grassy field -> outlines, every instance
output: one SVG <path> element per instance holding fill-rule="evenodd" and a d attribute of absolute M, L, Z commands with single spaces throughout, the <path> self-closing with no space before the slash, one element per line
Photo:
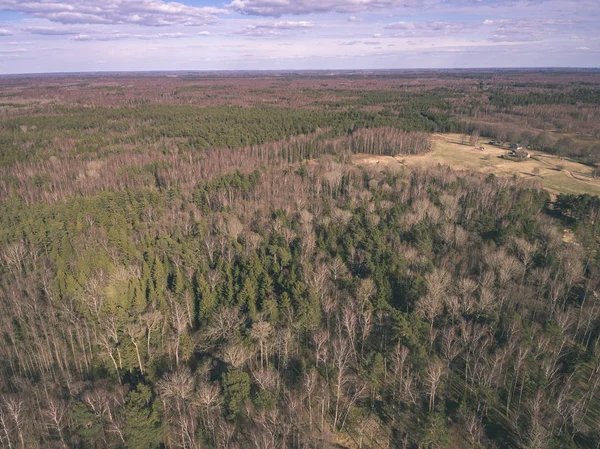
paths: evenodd
<path fill-rule="evenodd" d="M 435 134 L 432 152 L 424 155 L 388 157 L 356 156 L 356 162 L 362 164 L 403 164 L 408 166 L 422 164 L 447 165 L 456 170 L 475 170 L 500 176 L 517 176 L 540 180 L 546 188 L 553 194 L 563 193 L 576 194 L 586 193 L 600 195 L 600 180 L 592 178 L 592 168 L 582 164 L 539 152 L 533 152 L 532 158 L 521 162 L 500 158 L 500 156 L 507 153 L 507 149 L 489 145 L 483 140 L 475 147 L 461 143 L 461 136 L 456 134 Z M 477 147 L 483 147 L 483 151 Z"/>

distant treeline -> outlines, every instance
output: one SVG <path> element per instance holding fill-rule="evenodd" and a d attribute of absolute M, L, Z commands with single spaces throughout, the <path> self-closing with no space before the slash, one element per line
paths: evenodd
<path fill-rule="evenodd" d="M 350 133 L 343 137 L 328 139 L 321 135 L 298 136 L 275 143 L 262 146 L 258 148 L 250 148 L 251 155 L 256 155 L 264 159 L 266 154 L 269 163 L 290 162 L 299 162 L 320 157 L 324 155 L 342 155 L 346 153 L 356 154 L 361 153 L 380 156 L 395 156 L 401 154 L 420 154 L 431 150 L 431 134 L 424 132 L 405 132 L 392 128 L 384 127 L 378 128 L 361 129 Z"/>
<path fill-rule="evenodd" d="M 374 155 L 381 155 L 394 156 L 400 154 L 419 154 L 427 152 L 431 149 L 431 135 L 423 132 L 411 132 L 407 133 L 391 128 L 383 128 L 376 130 L 360 130 L 350 136 L 348 142 L 353 153 L 364 153 Z"/>
<path fill-rule="evenodd" d="M 496 106 L 504 108 L 514 106 L 539 105 L 556 105 L 563 104 L 574 105 L 578 103 L 586 103 L 600 105 L 600 89 L 588 88 L 577 88 L 567 92 L 528 92 L 524 94 L 511 94 L 500 91 L 492 93 L 489 98 L 490 103 Z"/>

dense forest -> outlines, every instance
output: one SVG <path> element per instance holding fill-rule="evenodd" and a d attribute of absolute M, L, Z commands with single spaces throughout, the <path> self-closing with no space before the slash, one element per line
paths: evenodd
<path fill-rule="evenodd" d="M 85 85 L 74 88 L 72 79 L 51 80 L 58 88 L 0 79 L 0 132 L 0 330 L 0 448 L 187 448 L 392 448 L 415 449 L 600 448 L 600 313 L 599 198 L 591 195 L 553 195 L 529 180 L 432 167 L 362 165 L 354 163 L 353 154 L 397 156 L 428 153 L 433 132 L 520 133 L 525 120 L 517 108 L 555 107 L 557 121 L 567 106 L 591 108 L 589 116 L 574 121 L 582 132 L 560 136 L 560 130 L 529 127 L 531 136 L 548 135 L 551 152 L 562 137 L 592 149 L 599 113 L 596 87 L 580 88 L 560 79 L 533 85 L 536 73 L 521 77 L 508 73 L 502 79 L 504 94 L 481 74 L 471 75 L 472 93 L 452 74 L 440 78 L 391 76 L 285 79 L 281 92 L 269 86 L 283 82 L 275 78 L 169 79 L 152 98 L 153 79 L 139 78 L 133 94 Z M 325 83 L 374 83 L 377 89 L 344 90 Z M 476 94 L 489 103 L 469 115 L 463 110 Z M 258 98 L 273 99 L 290 92 L 285 105 L 259 105 Z M 63 90 L 62 102 L 40 102 L 46 93 Z M 381 96 L 379 83 L 408 86 Z M 533 80 L 523 88 L 512 78 Z"/>

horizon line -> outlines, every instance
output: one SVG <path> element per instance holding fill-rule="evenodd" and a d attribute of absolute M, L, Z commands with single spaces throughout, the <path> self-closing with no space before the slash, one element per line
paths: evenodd
<path fill-rule="evenodd" d="M 90 76 L 99 75 L 146 74 L 212 74 L 216 73 L 227 74 L 243 74 L 266 73 L 274 74 L 283 73 L 289 74 L 324 73 L 354 73 L 367 74 L 403 72 L 473 72 L 496 71 L 556 71 L 560 72 L 579 71 L 600 71 L 600 67 L 543 66 L 533 67 L 513 66 L 515 67 L 485 67 L 423 68 L 418 67 L 410 68 L 364 69 L 241 69 L 208 69 L 186 70 L 115 70 L 44 72 L 0 73 L 0 78 L 16 77 L 51 76 Z"/>

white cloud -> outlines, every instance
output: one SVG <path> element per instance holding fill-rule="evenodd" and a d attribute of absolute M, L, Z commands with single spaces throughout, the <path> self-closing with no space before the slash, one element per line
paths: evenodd
<path fill-rule="evenodd" d="M 278 22 L 263 23 L 256 25 L 252 25 L 257 28 L 278 29 L 286 29 L 284 30 L 294 29 L 311 28 L 314 26 L 313 23 L 306 21 L 276 21 Z"/>
<path fill-rule="evenodd" d="M 75 41 L 113 41 L 131 39 L 149 40 L 158 39 L 173 39 L 186 37 L 187 35 L 183 33 L 163 33 L 147 35 L 148 34 L 115 33 L 103 34 L 99 32 L 94 34 L 78 34 L 71 39 Z"/>
<path fill-rule="evenodd" d="M 339 45 L 346 46 L 365 45 L 370 46 L 374 46 L 381 45 L 381 42 L 377 41 L 363 41 L 356 40 L 352 41 L 344 41 L 339 43 Z"/>
<path fill-rule="evenodd" d="M 155 37 L 160 39 L 163 38 L 167 38 L 171 39 L 176 38 L 181 38 L 187 36 L 183 33 L 179 32 L 174 32 L 176 33 L 160 33 L 155 36 L 151 36 L 150 38 L 155 38 Z"/>
<path fill-rule="evenodd" d="M 277 17 L 287 14 L 297 15 L 330 12 L 353 13 L 372 10 L 384 10 L 397 7 L 414 6 L 421 4 L 421 0 L 322 0 L 318 1 L 312 0 L 233 0 L 228 7 L 238 12 L 252 15 L 271 16 Z"/>
<path fill-rule="evenodd" d="M 541 20 L 506 20 L 498 21 L 499 25 L 495 30 L 493 36 L 489 39 L 493 42 L 530 42 L 543 40 L 547 36 L 571 28 L 573 24 L 571 20 L 553 19 L 543 19 Z"/>
<path fill-rule="evenodd" d="M 27 49 L 19 48 L 20 49 L 2 50 L 0 48 L 0 56 L 4 59 L 20 59 L 28 54 L 28 50 Z"/>
<path fill-rule="evenodd" d="M 249 25 L 237 33 L 249 36 L 266 37 L 278 36 L 284 32 L 294 30 L 308 29 L 314 27 L 313 23 L 305 21 L 279 21 L 275 22 L 268 22 Z"/>
<path fill-rule="evenodd" d="M 440 21 L 426 21 L 424 22 L 397 22 L 389 24 L 384 28 L 391 30 L 397 30 L 393 37 L 421 37 L 445 35 L 461 33 L 467 28 L 467 25 L 463 23 L 459 23 Z"/>
<path fill-rule="evenodd" d="M 416 28 L 414 23 L 406 22 L 396 22 L 394 23 L 389 24 L 384 28 L 389 29 L 398 29 L 405 30 L 412 29 Z"/>
<path fill-rule="evenodd" d="M 22 48 L 18 48 L 20 49 L 5 50 L 1 50 L 0 53 L 7 54 L 18 54 L 27 53 L 29 50 Z"/>
<path fill-rule="evenodd" d="M 86 41 L 99 40 L 101 39 L 96 39 L 92 36 L 85 34 L 78 34 L 72 38 L 72 40 L 79 41 Z M 117 40 L 115 39 L 102 39 L 105 40 Z"/>
<path fill-rule="evenodd" d="M 68 28 L 60 27 L 27 27 L 22 29 L 22 31 L 32 34 L 39 35 L 53 36 L 57 36 L 74 35 L 79 34 L 83 31 Z"/>
<path fill-rule="evenodd" d="M 14 11 L 65 24 L 132 24 L 145 26 L 190 25 L 201 25 L 214 22 L 219 15 L 227 14 L 226 10 L 214 7 L 194 7 L 175 2 L 165 2 L 161 0 L 103 0 L 99 2 L 92 0 L 0 0 L 0 10 Z"/>
<path fill-rule="evenodd" d="M 577 47 L 576 50 L 583 51 L 587 51 L 591 49 L 588 47 L 583 46 L 581 47 Z"/>
<path fill-rule="evenodd" d="M 10 30 L 6 29 L 1 29 L 0 27 L 0 36 L 11 36 L 13 34 Z"/>

